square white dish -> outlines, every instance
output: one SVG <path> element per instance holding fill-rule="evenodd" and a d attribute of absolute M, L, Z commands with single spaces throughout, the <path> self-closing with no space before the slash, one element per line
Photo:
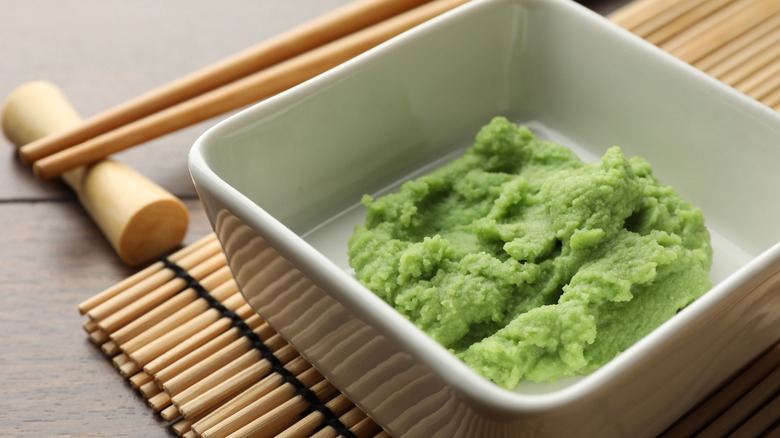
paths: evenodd
<path fill-rule="evenodd" d="M 326 377 L 391 434 L 415 436 L 655 436 L 739 368 L 780 338 L 780 307 L 774 298 L 780 279 L 780 203 L 774 201 L 780 182 L 772 164 L 780 162 L 780 118 L 775 112 L 690 67 L 573 2 L 565 0 L 475 0 L 318 77 L 221 122 L 198 139 L 189 156 L 192 177 L 236 279 L 249 303 Z M 360 196 L 385 191 L 411 175 L 470 146 L 479 127 L 498 114 L 529 126 L 539 136 L 569 146 L 585 160 L 594 161 L 611 145 L 619 145 L 628 156 L 643 155 L 654 167 L 656 176 L 703 209 L 714 242 L 713 290 L 599 370 L 585 377 L 549 384 L 522 385 L 515 391 L 506 391 L 479 376 L 352 278 L 347 264 L 346 241 L 363 218 Z"/>

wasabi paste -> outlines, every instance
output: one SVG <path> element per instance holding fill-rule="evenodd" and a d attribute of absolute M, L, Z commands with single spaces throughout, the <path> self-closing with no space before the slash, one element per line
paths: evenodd
<path fill-rule="evenodd" d="M 700 209 L 680 198 L 676 191 L 654 179 L 651 166 L 642 158 L 627 158 L 617 146 L 608 149 L 600 162 L 585 164 L 566 147 L 535 138 L 529 129 L 499 117 L 479 131 L 474 146 L 458 159 L 401 186 L 398 192 L 375 199 L 365 195 L 366 224 L 358 227 L 349 242 L 350 263 L 362 283 L 483 376 L 508 389 L 515 388 L 522 380 L 551 381 L 567 376 L 580 375 L 596 370 L 712 287 L 708 275 L 712 259 L 710 237 Z"/>

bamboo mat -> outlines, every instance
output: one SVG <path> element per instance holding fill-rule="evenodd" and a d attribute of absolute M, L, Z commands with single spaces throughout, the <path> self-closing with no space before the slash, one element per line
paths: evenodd
<path fill-rule="evenodd" d="M 250 308 L 238 291 L 216 237 L 211 234 L 80 304 L 79 311 L 88 318 L 84 326 L 91 341 L 107 355 L 119 371 L 179 437 L 204 436 L 377 437 L 389 436 L 303 359 Z M 637 0 L 609 16 L 614 22 L 774 109 L 780 110 L 780 0 Z M 776 346 L 756 359 L 668 429 L 664 436 L 755 436 L 780 437 L 780 346 Z"/>

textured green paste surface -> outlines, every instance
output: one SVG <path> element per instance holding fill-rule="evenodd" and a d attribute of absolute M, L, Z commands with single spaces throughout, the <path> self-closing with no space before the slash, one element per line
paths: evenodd
<path fill-rule="evenodd" d="M 604 364 L 709 289 L 708 273 L 713 255 L 701 211 L 679 197 L 676 191 L 653 178 L 651 166 L 642 158 L 626 158 L 618 147 L 610 148 L 599 163 L 585 164 L 565 147 L 535 138 L 526 127 L 519 127 L 500 117 L 479 131 L 474 146 L 461 157 L 420 178 L 404 183 L 397 192 L 374 199 L 365 195 L 363 202 L 367 208 L 366 226 L 358 226 L 349 243 L 349 259 L 360 281 L 478 372 L 506 388 L 514 388 L 523 380 L 544 381 L 587 373 Z"/>

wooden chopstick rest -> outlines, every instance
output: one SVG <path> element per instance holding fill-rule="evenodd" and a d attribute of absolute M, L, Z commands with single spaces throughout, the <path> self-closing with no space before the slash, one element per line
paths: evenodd
<path fill-rule="evenodd" d="M 102 231 L 123 262 L 132 266 L 146 262 L 165 253 L 180 244 L 185 235 L 189 223 L 188 210 L 180 200 L 136 171 L 114 160 L 106 159 L 88 166 L 74 169 L 62 175 L 63 180 L 73 189 L 84 207 Z M 6 101 L 2 113 L 2 125 L 7 138 L 18 147 L 82 123 L 80 117 L 57 87 L 48 82 L 34 81 L 23 85 L 13 91 Z"/>

